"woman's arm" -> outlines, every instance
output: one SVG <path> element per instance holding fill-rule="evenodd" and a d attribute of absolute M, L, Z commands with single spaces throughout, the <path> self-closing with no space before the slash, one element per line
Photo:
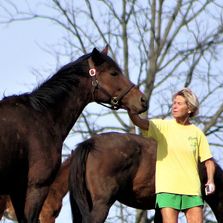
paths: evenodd
<path fill-rule="evenodd" d="M 207 181 L 206 186 L 207 188 L 209 184 L 209 190 L 207 190 L 206 194 L 209 195 L 207 194 L 212 194 L 215 190 L 214 176 L 215 172 L 215 164 L 213 160 L 214 159 L 209 159 L 205 161 L 204 160 L 207 174 Z"/>

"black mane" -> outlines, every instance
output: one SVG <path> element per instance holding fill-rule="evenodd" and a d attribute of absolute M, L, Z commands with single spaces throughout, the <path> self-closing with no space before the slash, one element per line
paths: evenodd
<path fill-rule="evenodd" d="M 81 57 L 75 61 L 68 64 L 64 66 L 55 74 L 32 91 L 29 95 L 29 100 L 31 105 L 34 109 L 39 111 L 43 111 L 47 108 L 52 107 L 57 102 L 61 100 L 70 93 L 71 89 L 75 86 L 77 87 L 78 86 L 80 81 L 80 77 L 88 77 L 87 72 L 88 64 L 86 60 L 86 59 L 90 57 L 90 53 Z"/>

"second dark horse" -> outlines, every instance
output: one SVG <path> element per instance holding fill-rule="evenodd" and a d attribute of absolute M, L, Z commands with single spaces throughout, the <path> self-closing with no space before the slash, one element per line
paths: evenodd
<path fill-rule="evenodd" d="M 84 108 L 89 103 L 95 101 L 99 103 L 105 103 L 114 109 L 125 108 L 129 113 L 136 114 L 146 111 L 146 101 L 144 95 L 122 73 L 119 67 L 107 54 L 107 46 L 101 53 L 96 48 L 92 52 L 81 57 L 77 60 L 62 67 L 58 72 L 30 93 L 5 97 L 0 103 L 0 177 L 1 181 L 0 188 L 0 194 L 9 194 L 17 216 L 18 222 L 23 223 L 36 223 L 43 204 L 48 192 L 49 187 L 53 181 L 61 164 L 61 154 L 63 142 Z"/>
<path fill-rule="evenodd" d="M 152 139 L 132 134 L 112 133 L 105 133 L 93 137 L 85 141 L 78 146 L 73 153 L 70 168 L 69 184 L 71 208 L 74 223 L 103 223 L 107 216 L 110 208 L 116 200 L 130 207 L 147 210 L 155 208 L 155 172 L 156 150 L 156 142 Z M 213 195 L 205 196 L 204 191 L 204 186 L 207 181 L 206 176 L 206 172 L 202 163 L 199 168 L 202 185 L 202 192 L 204 200 L 208 203 L 215 215 L 219 223 L 223 223 L 223 217 L 222 213 L 223 207 L 223 170 L 217 165 L 215 178 L 216 190 Z M 161 223 L 160 216 L 154 220 L 156 222 Z"/>

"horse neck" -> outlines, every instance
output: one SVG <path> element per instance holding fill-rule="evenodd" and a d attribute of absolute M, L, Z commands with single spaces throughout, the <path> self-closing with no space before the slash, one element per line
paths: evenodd
<path fill-rule="evenodd" d="M 75 90 L 74 94 L 70 95 L 69 98 L 65 98 L 60 104 L 57 109 L 57 110 L 56 114 L 55 111 L 51 111 L 52 116 L 55 123 L 55 128 L 61 132 L 62 140 L 65 140 L 71 129 L 76 122 L 86 105 L 91 102 L 91 90 L 91 86 L 86 88 L 86 84 L 84 85 L 79 85 L 82 86 Z"/>
<path fill-rule="evenodd" d="M 87 76 L 75 75 L 75 73 L 70 74 L 72 71 L 65 71 L 68 73 L 64 75 L 59 74 L 55 75 L 36 90 L 31 94 L 30 99 L 32 105 L 36 110 L 40 110 L 49 125 L 52 124 L 55 131 L 58 135 L 58 137 L 64 140 L 73 126 L 83 110 L 87 104 L 92 101 L 92 92 L 91 79 Z"/>

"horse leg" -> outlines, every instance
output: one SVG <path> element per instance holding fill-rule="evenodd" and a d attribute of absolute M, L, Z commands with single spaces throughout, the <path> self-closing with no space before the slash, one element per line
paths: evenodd
<path fill-rule="evenodd" d="M 17 222 L 17 220 L 16 215 L 14 210 L 13 205 L 9 196 L 6 196 L 6 207 L 4 211 L 4 217 L 13 221 Z"/>
<path fill-rule="evenodd" d="M 162 223 L 162 217 L 160 208 L 156 207 L 158 208 L 155 208 L 155 214 L 154 219 L 154 223 Z"/>
<path fill-rule="evenodd" d="M 49 187 L 45 186 L 46 187 L 41 187 L 31 186 L 33 187 L 29 187 L 26 194 L 25 213 L 28 223 L 38 223 L 39 219 L 39 215 L 41 211 L 42 207 L 48 193 L 48 191 Z"/>
<path fill-rule="evenodd" d="M 83 216 L 83 223 L 104 223 L 108 215 L 111 205 L 106 204 L 104 201 L 98 200 L 99 201 L 95 201 L 94 200 L 92 209 L 87 217 Z"/>
<path fill-rule="evenodd" d="M 10 194 L 10 198 L 16 215 L 17 221 L 20 223 L 26 223 L 27 221 L 27 219 L 25 219 L 24 211 L 25 203 L 25 193 L 21 192 L 23 191 L 18 189 L 19 193 L 17 192 L 18 193 L 13 192 Z"/>
<path fill-rule="evenodd" d="M 74 197 L 71 194 L 70 196 L 70 204 L 71 206 L 73 223 L 101 223 L 105 222 L 106 219 L 110 208 L 112 204 L 111 205 L 107 205 L 108 202 L 103 201 L 99 200 L 97 201 L 93 201 L 93 206 L 88 214 L 86 211 L 85 214 L 82 215 L 78 206 L 76 202 Z"/>
<path fill-rule="evenodd" d="M 0 198 L 0 220 L 1 220 L 5 210 L 6 209 L 7 197 L 6 195 L 1 195 Z"/>
<path fill-rule="evenodd" d="M 19 223 L 38 223 L 39 219 L 39 215 L 44 201 L 47 195 L 48 191 L 48 187 L 39 188 L 34 186 L 32 186 L 27 190 L 26 197 L 24 192 L 23 194 L 21 190 L 17 188 L 18 191 L 10 194 L 11 200 Z"/>

